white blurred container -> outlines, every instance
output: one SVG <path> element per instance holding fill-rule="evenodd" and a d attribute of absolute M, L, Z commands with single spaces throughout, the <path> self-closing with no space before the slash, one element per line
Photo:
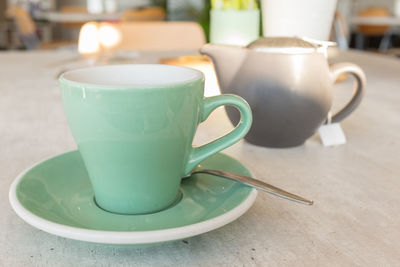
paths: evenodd
<path fill-rule="evenodd" d="M 117 2 L 116 0 L 104 0 L 104 5 L 106 13 L 114 13 L 118 11 L 118 7 Z"/>
<path fill-rule="evenodd" d="M 93 14 L 99 14 L 103 13 L 104 9 L 103 5 L 103 1 L 101 0 L 87 0 L 87 7 L 88 13 Z"/>
<path fill-rule="evenodd" d="M 400 0 L 396 0 L 394 3 L 394 12 L 393 12 L 396 17 L 400 17 Z"/>
<path fill-rule="evenodd" d="M 305 37 L 317 40 L 328 41 L 336 8 L 337 0 L 262 0 L 262 9 L 263 31 L 263 36 L 290 36 Z"/>

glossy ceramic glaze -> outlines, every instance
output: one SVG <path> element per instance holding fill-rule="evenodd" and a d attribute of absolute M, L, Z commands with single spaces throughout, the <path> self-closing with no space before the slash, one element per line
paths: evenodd
<path fill-rule="evenodd" d="M 364 94 L 365 84 L 365 75 L 359 67 L 350 63 L 339 63 L 329 67 L 325 56 L 312 44 L 297 38 L 263 38 L 246 47 L 229 46 L 208 44 L 203 47 L 201 52 L 211 57 L 214 63 L 222 92 L 240 95 L 250 104 L 253 114 L 253 126 L 245 138 L 248 142 L 258 145 L 269 147 L 289 147 L 301 145 L 325 122 L 332 105 L 333 91 L 333 84 L 338 76 L 346 72 L 352 74 L 357 79 L 353 97 L 345 107 L 332 117 L 332 121 L 337 122 L 348 116 L 359 104 Z M 235 110 L 227 108 L 227 113 L 234 126 L 239 120 L 239 115 Z M 287 47 L 278 47 L 286 42 Z M 271 47 L 262 46 L 270 43 Z"/>
<path fill-rule="evenodd" d="M 25 221 L 42 230 L 58 235 L 79 240 L 104 243 L 125 244 L 141 244 L 168 241 L 195 235 L 217 228 L 235 219 L 244 213 L 252 204 L 256 196 L 256 191 L 245 185 L 211 175 L 197 174 L 190 178 L 183 180 L 180 186 L 181 198 L 169 208 L 160 212 L 144 215 L 125 215 L 110 213 L 98 207 L 94 201 L 94 193 L 82 157 L 78 151 L 73 151 L 45 161 L 28 170 L 15 180 L 10 190 L 10 201 L 13 208 Z M 204 168 L 226 170 L 245 175 L 251 175 L 247 169 L 237 161 L 223 154 L 216 154 L 203 162 L 199 167 Z"/>
<path fill-rule="evenodd" d="M 161 210 L 172 204 L 179 196 L 179 188 L 181 177 L 188 173 L 193 167 L 206 158 L 241 139 L 249 130 L 251 123 L 251 112 L 246 102 L 237 96 L 225 95 L 208 98 L 203 97 L 204 78 L 201 72 L 187 68 L 163 65 L 121 65 L 90 68 L 65 73 L 60 79 L 65 112 L 71 130 L 87 168 L 95 194 L 97 204 L 106 210 L 124 214 L 138 214 L 149 213 Z M 212 111 L 219 106 L 228 104 L 237 107 L 243 116 L 242 123 L 233 131 L 220 139 L 198 148 L 192 148 L 192 141 L 198 124 L 205 120 Z"/>

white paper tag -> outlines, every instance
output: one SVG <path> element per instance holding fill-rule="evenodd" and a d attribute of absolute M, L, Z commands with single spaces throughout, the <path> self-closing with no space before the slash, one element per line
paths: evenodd
<path fill-rule="evenodd" d="M 324 146 L 334 146 L 341 145 L 346 143 L 346 138 L 342 129 L 340 125 L 340 123 L 329 123 L 331 124 L 326 124 L 321 126 L 318 131 L 322 142 Z"/>

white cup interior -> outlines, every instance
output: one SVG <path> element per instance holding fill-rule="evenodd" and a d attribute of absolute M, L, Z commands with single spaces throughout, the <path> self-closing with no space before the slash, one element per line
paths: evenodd
<path fill-rule="evenodd" d="M 68 81 L 81 84 L 86 84 L 109 87 L 149 87 L 154 86 L 180 84 L 200 79 L 204 76 L 201 72 L 190 68 L 176 66 L 157 64 L 134 64 L 132 65 L 114 65 L 93 67 L 69 71 L 63 74 L 60 78 Z"/>

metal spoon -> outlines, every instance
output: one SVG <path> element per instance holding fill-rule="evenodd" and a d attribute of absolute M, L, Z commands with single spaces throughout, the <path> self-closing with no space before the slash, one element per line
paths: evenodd
<path fill-rule="evenodd" d="M 189 178 L 192 174 L 202 173 L 214 175 L 224 178 L 239 182 L 254 188 L 274 195 L 282 198 L 303 204 L 312 205 L 313 201 L 306 199 L 302 197 L 283 190 L 274 186 L 259 180 L 246 176 L 231 172 L 225 171 L 205 169 L 197 169 L 199 170 L 194 170 L 188 175 L 182 178 Z"/>

